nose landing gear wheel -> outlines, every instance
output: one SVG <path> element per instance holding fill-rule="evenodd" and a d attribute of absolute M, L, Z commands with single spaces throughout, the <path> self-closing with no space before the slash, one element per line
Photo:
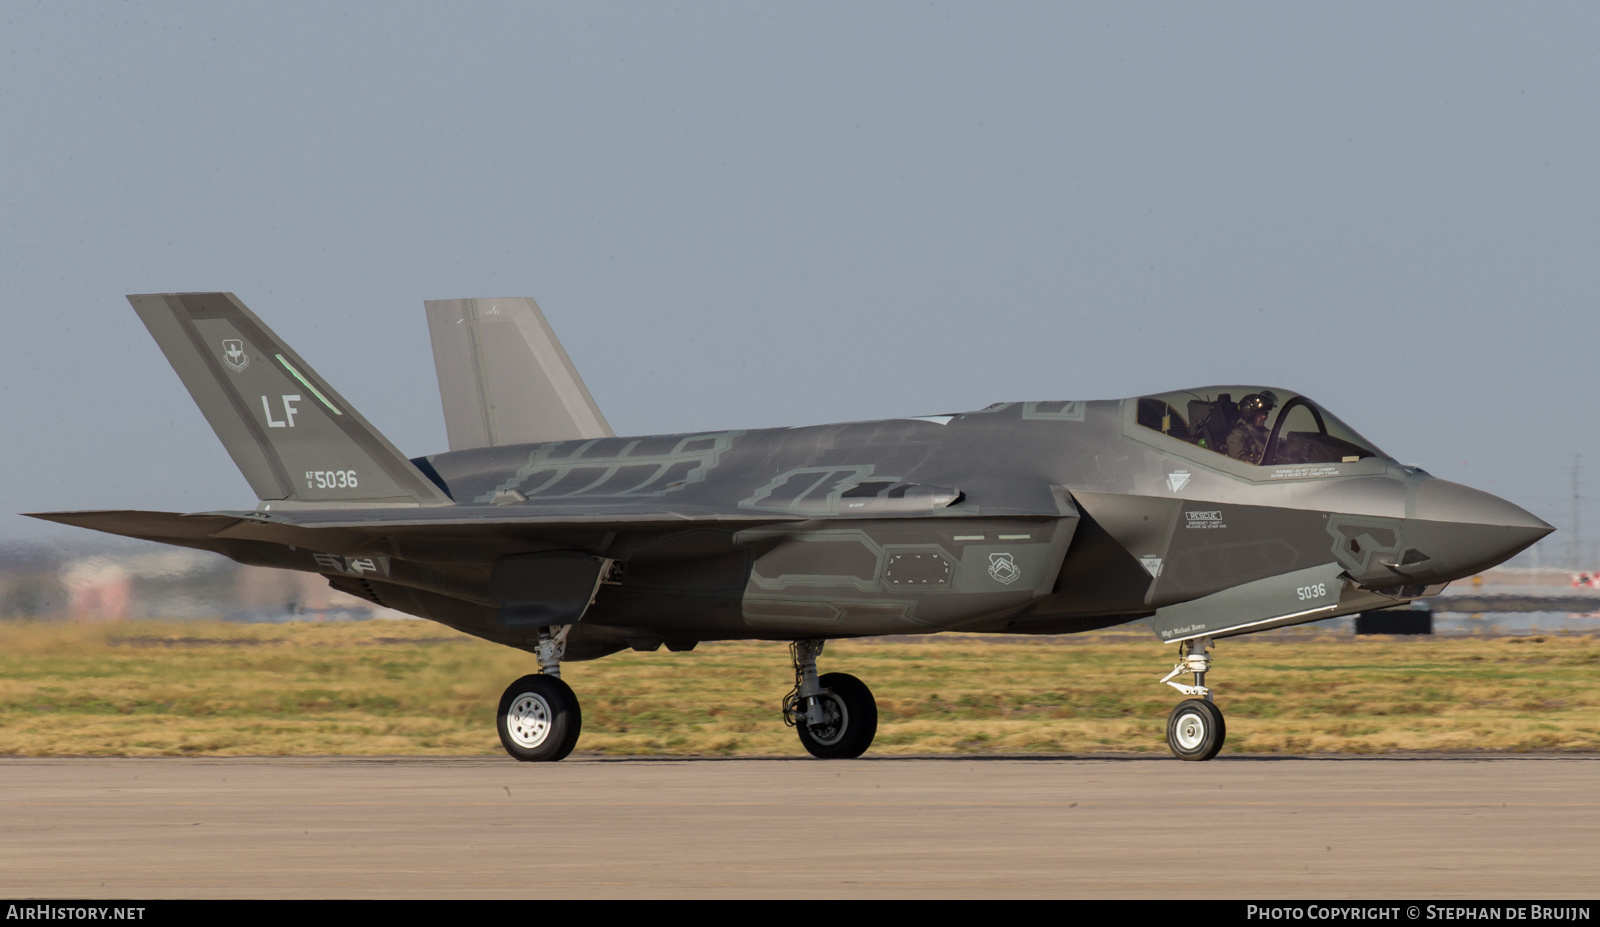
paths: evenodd
<path fill-rule="evenodd" d="M 851 674 L 831 673 L 820 676 L 817 681 L 825 691 L 816 697 L 825 716 L 821 723 L 811 723 L 803 718 L 796 724 L 800 742 L 813 757 L 852 759 L 860 756 L 868 749 L 876 733 L 877 715 L 875 700 L 867 685 Z"/>
<path fill-rule="evenodd" d="M 1167 725 L 1167 739 L 1172 752 L 1181 759 L 1191 761 L 1204 761 L 1213 758 L 1221 750 L 1225 737 L 1225 724 L 1222 713 L 1210 702 L 1199 699 L 1189 699 L 1180 703 L 1171 713 Z"/>
<path fill-rule="evenodd" d="M 576 696 L 560 678 L 549 675 L 529 675 L 518 680 L 507 688 L 500 701 L 497 717 L 497 726 L 502 745 L 511 756 L 520 761 L 537 762 L 559 761 L 568 755 L 576 745 L 581 729 L 581 711 Z"/>

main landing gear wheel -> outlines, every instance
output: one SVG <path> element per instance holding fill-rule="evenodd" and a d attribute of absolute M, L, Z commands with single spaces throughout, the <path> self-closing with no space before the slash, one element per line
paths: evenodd
<path fill-rule="evenodd" d="M 511 756 L 520 761 L 537 762 L 554 762 L 565 758 L 576 745 L 581 729 L 581 711 L 576 695 L 559 677 L 551 675 L 529 675 L 518 680 L 506 689 L 499 704 L 497 726 L 502 745 Z"/>
<path fill-rule="evenodd" d="M 824 759 L 852 759 L 861 756 L 869 747 L 875 736 L 877 724 L 877 711 L 874 697 L 864 682 L 849 674 L 831 673 L 820 676 L 817 681 L 824 691 L 815 697 L 823 720 L 815 723 L 803 713 L 796 726 L 801 743 L 811 755 Z"/>
<path fill-rule="evenodd" d="M 1215 757 L 1224 743 L 1226 731 L 1224 718 L 1220 710 L 1210 702 L 1199 699 L 1189 699 L 1178 704 L 1169 716 L 1167 727 L 1167 739 L 1172 752 L 1181 759 L 1192 761 L 1205 761 Z"/>

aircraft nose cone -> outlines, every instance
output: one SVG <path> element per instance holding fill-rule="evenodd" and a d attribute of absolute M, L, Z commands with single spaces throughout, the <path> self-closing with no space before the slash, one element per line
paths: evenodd
<path fill-rule="evenodd" d="M 1441 479 L 1429 479 L 1418 487 L 1416 514 L 1419 524 L 1418 548 L 1432 558 L 1427 570 L 1439 581 L 1462 578 L 1500 564 L 1555 530 L 1552 526 L 1518 506 L 1494 495 Z"/>

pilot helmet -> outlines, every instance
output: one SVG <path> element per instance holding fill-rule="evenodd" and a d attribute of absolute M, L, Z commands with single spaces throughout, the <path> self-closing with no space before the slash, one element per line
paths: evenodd
<path fill-rule="evenodd" d="M 1238 406 L 1240 414 L 1245 420 L 1253 420 L 1258 413 L 1269 413 L 1276 404 L 1276 396 L 1270 391 L 1249 394 L 1241 399 Z"/>

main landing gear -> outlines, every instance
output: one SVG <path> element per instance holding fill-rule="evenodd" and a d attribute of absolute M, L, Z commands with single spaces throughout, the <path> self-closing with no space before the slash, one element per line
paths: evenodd
<path fill-rule="evenodd" d="M 869 688 L 859 679 L 848 674 L 834 673 L 818 676 L 816 663 L 826 641 L 822 640 L 796 640 L 790 647 L 796 675 L 795 687 L 783 702 L 784 723 L 796 728 L 801 743 L 812 756 L 825 759 L 851 759 L 861 756 L 869 747 L 876 733 L 877 715 L 875 700 Z"/>
<path fill-rule="evenodd" d="M 574 749 L 580 734 L 582 722 L 580 705 L 571 688 L 560 679 L 559 666 L 571 625 L 540 629 L 538 652 L 542 673 L 522 677 L 507 688 L 500 701 L 497 717 L 497 727 L 502 744 L 508 753 L 517 760 L 533 762 L 553 762 L 563 759 Z"/>
<path fill-rule="evenodd" d="M 847 759 L 861 756 L 873 742 L 877 725 L 877 707 L 870 689 L 858 678 L 844 673 L 817 674 L 817 659 L 823 648 L 824 640 L 799 640 L 790 645 L 796 676 L 795 689 L 783 700 L 784 723 L 796 728 L 803 747 L 816 758 Z M 514 759 L 530 762 L 554 762 L 565 758 L 576 747 L 583 720 L 577 696 L 560 677 L 560 666 L 571 625 L 540 629 L 537 651 L 542 673 L 522 677 L 506 689 L 498 705 L 497 726 L 502 745 Z"/>
<path fill-rule="evenodd" d="M 1205 676 L 1210 668 L 1211 659 L 1209 653 L 1212 643 L 1208 636 L 1179 642 L 1180 660 L 1169 674 L 1160 681 L 1191 697 L 1174 708 L 1167 721 L 1167 739 L 1171 750 L 1181 760 L 1204 761 L 1215 757 L 1224 743 L 1226 732 L 1225 722 L 1222 713 L 1212 702 L 1212 691 L 1205 686 Z M 1183 673 L 1194 673 L 1195 683 L 1191 686 L 1172 681 Z"/>

